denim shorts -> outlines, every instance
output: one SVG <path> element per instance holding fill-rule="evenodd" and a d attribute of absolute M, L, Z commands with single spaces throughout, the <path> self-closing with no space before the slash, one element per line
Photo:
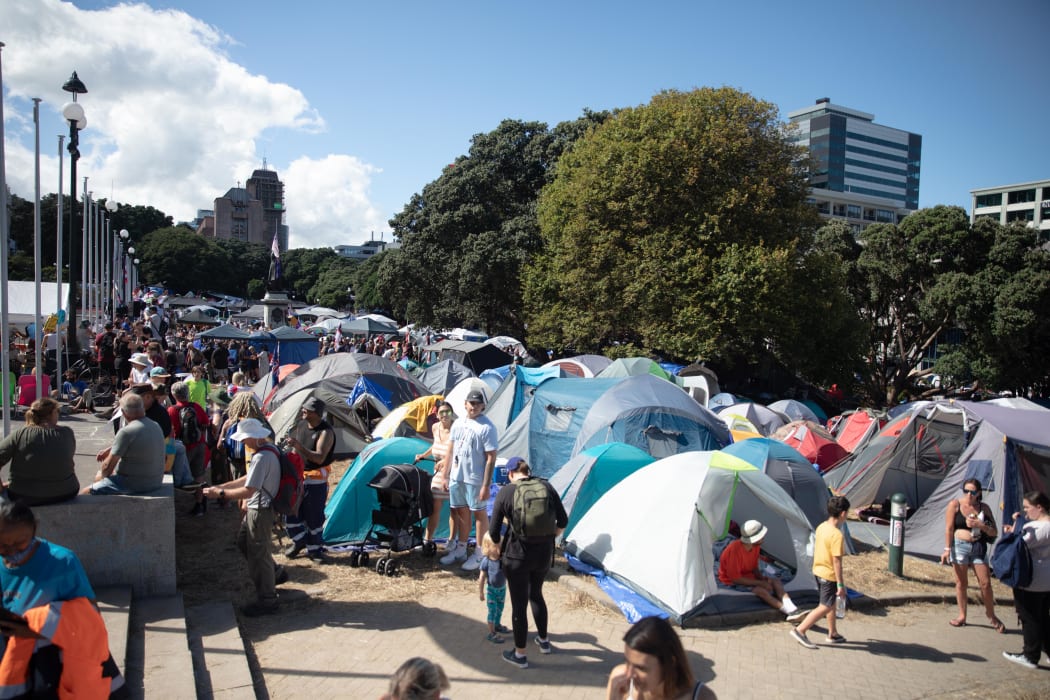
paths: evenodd
<path fill-rule="evenodd" d="M 123 479 L 120 474 L 113 474 L 91 484 L 91 495 L 126 495 L 132 492 L 127 488 Z"/>
<path fill-rule="evenodd" d="M 982 564 L 987 564 L 987 546 L 983 543 L 974 543 L 967 541 L 959 540 L 955 540 L 953 544 L 952 553 L 952 562 L 959 565 Z"/>
<path fill-rule="evenodd" d="M 486 502 L 478 499 L 478 493 L 480 486 L 457 481 L 452 481 L 449 487 L 449 497 L 450 507 L 457 508 L 468 508 L 472 511 L 481 511 L 485 510 L 487 506 Z"/>

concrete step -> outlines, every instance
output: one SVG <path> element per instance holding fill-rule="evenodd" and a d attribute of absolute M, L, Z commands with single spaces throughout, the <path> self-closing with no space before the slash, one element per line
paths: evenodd
<path fill-rule="evenodd" d="M 125 672 L 125 666 L 132 601 L 132 590 L 130 586 L 110 586 L 96 589 L 97 600 L 100 612 L 107 630 L 110 652 L 122 674 Z"/>
<path fill-rule="evenodd" d="M 232 700 L 255 700 L 258 696 L 254 687 L 244 643 L 240 633 L 234 609 L 230 602 L 214 602 L 191 607 L 186 610 L 189 645 L 192 655 L 195 672 L 197 697 L 206 700 L 217 698 Z"/>
<path fill-rule="evenodd" d="M 131 611 L 125 674 L 131 696 L 135 700 L 140 698 L 191 699 L 197 698 L 193 664 L 188 642 L 185 613 L 181 593 L 176 595 L 134 599 Z"/>

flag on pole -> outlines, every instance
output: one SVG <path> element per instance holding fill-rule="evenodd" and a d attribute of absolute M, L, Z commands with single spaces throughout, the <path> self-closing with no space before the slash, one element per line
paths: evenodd
<path fill-rule="evenodd" d="M 281 279 L 280 248 L 278 237 L 279 225 L 275 230 L 271 248 L 271 254 L 273 258 L 269 278 L 273 282 Z"/>

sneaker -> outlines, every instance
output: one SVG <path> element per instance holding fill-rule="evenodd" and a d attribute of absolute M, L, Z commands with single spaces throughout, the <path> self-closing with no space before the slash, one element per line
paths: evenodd
<path fill-rule="evenodd" d="M 826 638 L 826 643 L 831 644 L 843 644 L 847 642 L 846 638 L 838 634 L 833 635 Z"/>
<path fill-rule="evenodd" d="M 501 624 L 497 624 L 496 627 L 496 631 L 501 634 L 511 634 L 513 630 Z"/>
<path fill-rule="evenodd" d="M 495 644 L 503 644 L 506 640 L 496 632 L 491 632 L 486 636 L 486 640 Z"/>
<path fill-rule="evenodd" d="M 242 606 L 240 609 L 243 615 L 250 617 L 257 617 L 265 615 L 275 614 L 277 612 L 278 608 L 277 604 L 268 605 L 264 605 L 256 602 Z"/>
<path fill-rule="evenodd" d="M 447 554 L 439 559 L 440 564 L 445 565 L 449 565 L 466 558 L 467 554 L 465 543 L 461 543 L 449 550 Z"/>
<path fill-rule="evenodd" d="M 1019 665 L 1031 670 L 1035 670 L 1037 668 L 1037 664 L 1030 661 L 1022 654 L 1012 654 L 1004 651 L 1002 654 L 1004 658 Z"/>
<path fill-rule="evenodd" d="M 805 634 L 798 631 L 797 628 L 793 628 L 790 633 L 793 639 L 803 646 L 808 649 L 817 649 L 817 645 L 808 640 Z"/>
<path fill-rule="evenodd" d="M 502 652 L 502 658 L 507 662 L 521 669 L 526 669 L 529 667 L 527 657 L 518 657 L 514 648 Z"/>
<path fill-rule="evenodd" d="M 305 545 L 302 543 L 293 541 L 293 543 L 288 547 L 283 552 L 286 557 L 292 559 L 296 558 L 302 551 Z"/>
<path fill-rule="evenodd" d="M 552 647 L 550 641 L 541 639 L 538 635 L 534 639 L 535 644 L 539 647 L 541 654 L 552 654 Z"/>
<path fill-rule="evenodd" d="M 800 609 L 786 616 L 786 620 L 789 622 L 797 622 L 803 619 L 806 615 L 807 611 Z"/>
<path fill-rule="evenodd" d="M 478 569 L 482 560 L 484 557 L 482 553 L 476 550 L 474 554 L 467 558 L 461 566 L 462 569 L 468 571 L 474 571 Z"/>
<path fill-rule="evenodd" d="M 323 550 L 316 550 L 316 551 L 308 553 L 309 560 L 315 563 L 320 564 L 327 564 L 331 563 L 331 559 L 327 556 Z"/>

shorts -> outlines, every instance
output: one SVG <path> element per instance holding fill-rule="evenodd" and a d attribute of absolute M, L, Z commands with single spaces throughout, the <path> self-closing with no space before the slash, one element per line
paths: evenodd
<path fill-rule="evenodd" d="M 834 581 L 825 580 L 819 577 L 815 577 L 818 584 L 819 601 L 820 605 L 832 608 L 836 608 L 837 598 L 837 594 L 838 584 Z"/>
<path fill-rule="evenodd" d="M 99 481 L 92 484 L 90 493 L 93 495 L 127 495 L 132 492 L 126 487 L 125 482 L 122 476 L 118 474 L 113 474 L 107 477 L 104 477 Z"/>
<path fill-rule="evenodd" d="M 487 502 L 478 499 L 479 486 L 469 484 L 462 482 L 455 481 L 450 484 L 449 491 L 450 508 L 463 508 L 465 507 L 474 512 L 487 510 Z"/>
<path fill-rule="evenodd" d="M 981 542 L 976 543 L 960 540 L 954 540 L 951 555 L 952 562 L 959 565 L 983 564 L 987 564 L 987 548 L 985 544 Z"/>

